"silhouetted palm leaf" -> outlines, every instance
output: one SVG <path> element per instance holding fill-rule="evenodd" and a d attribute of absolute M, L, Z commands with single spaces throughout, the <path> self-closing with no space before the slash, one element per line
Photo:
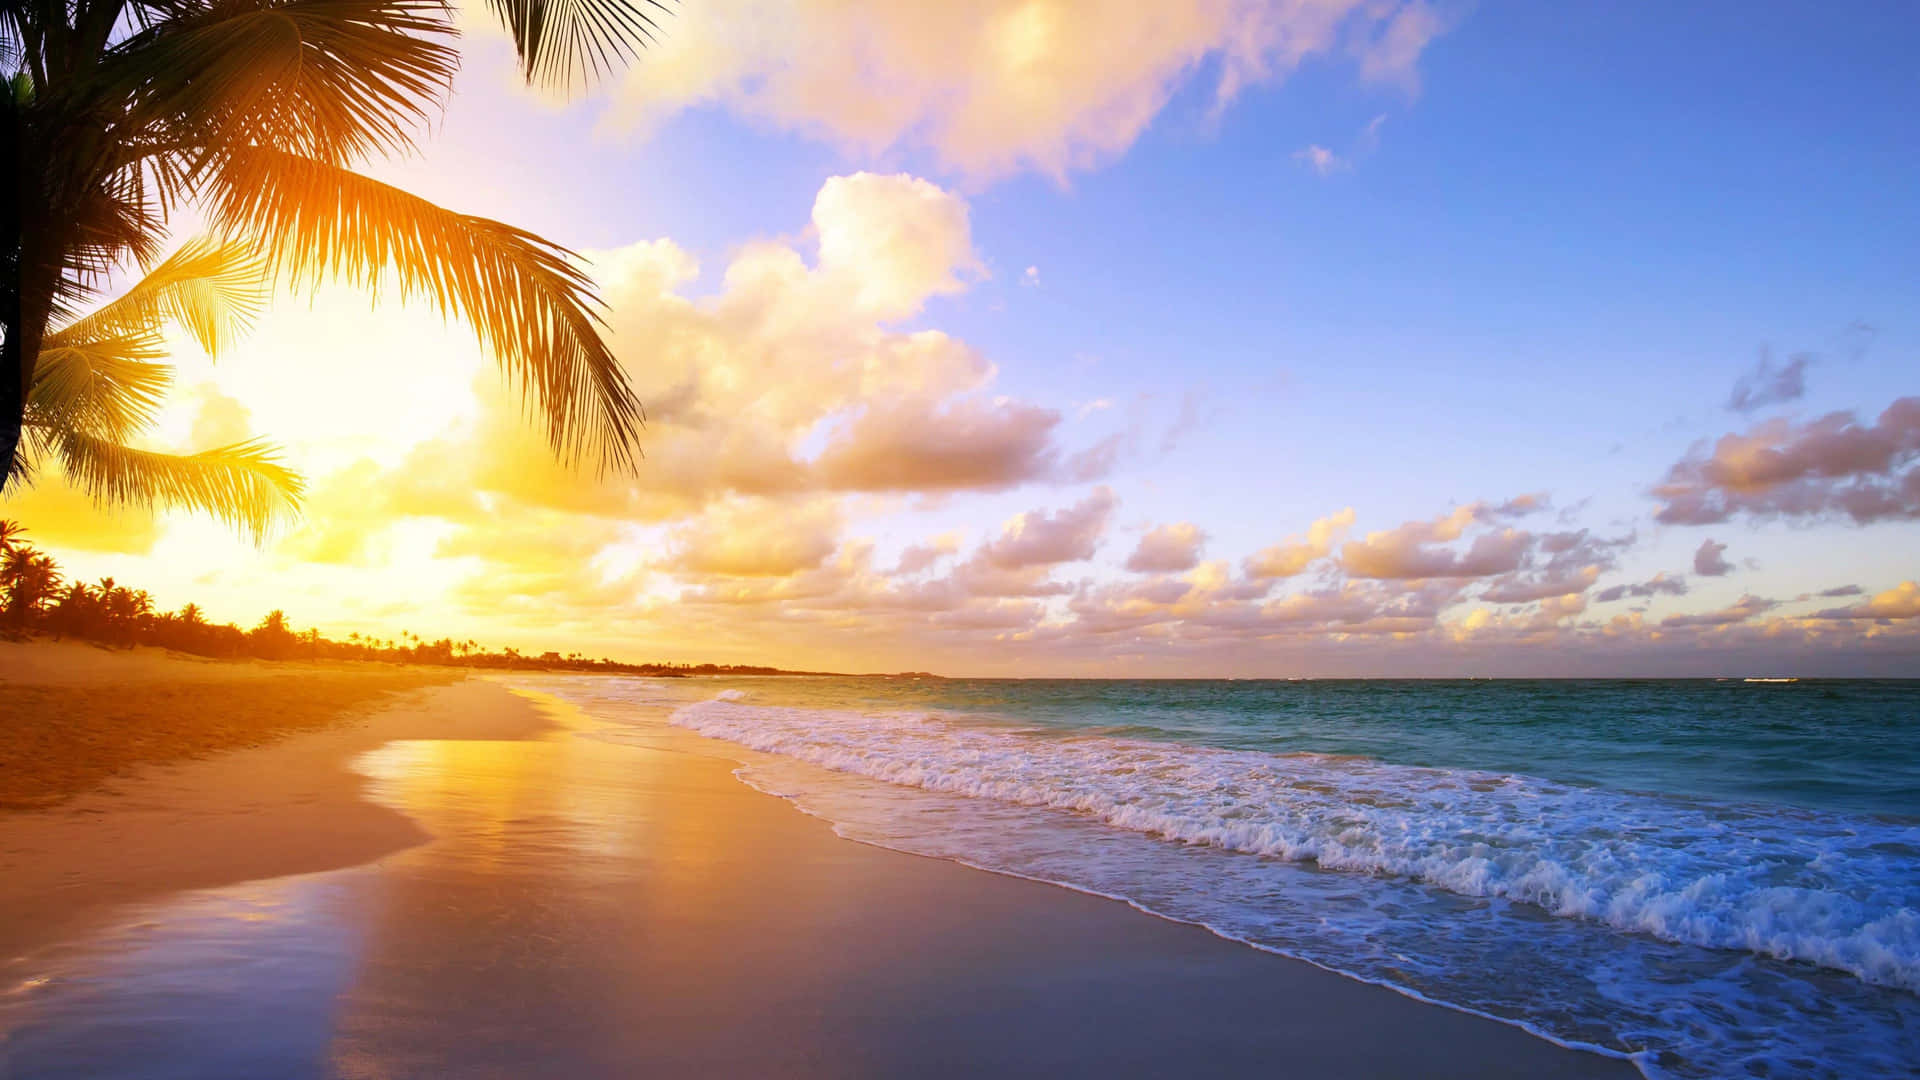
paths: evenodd
<path fill-rule="evenodd" d="M 123 504 L 174 506 L 206 511 L 261 538 L 275 521 L 296 512 L 304 492 L 304 480 L 279 461 L 277 449 L 258 439 L 185 456 L 133 448 L 76 432 L 61 432 L 50 441 L 70 481 L 98 501 Z"/>
<path fill-rule="evenodd" d="M 43 364 L 49 351 L 84 345 L 111 336 L 154 334 L 169 318 L 188 330 L 209 354 L 217 355 L 250 326 L 265 307 L 265 264 L 247 242 L 204 238 L 191 239 L 120 297 L 44 338 L 42 353 Z"/>
<path fill-rule="evenodd" d="M 123 337 L 111 337 L 42 349 L 28 403 L 28 424 L 47 428 L 75 430 L 122 442 L 150 425 L 173 379 L 170 365 L 153 362 L 166 353 L 158 336 L 150 333 Z"/>
<path fill-rule="evenodd" d="M 488 7 L 513 35 L 525 79 L 549 85 L 567 85 L 600 75 L 635 55 L 639 48 L 654 41 L 659 28 L 656 16 L 669 10 L 660 0 L 488 0 Z"/>
<path fill-rule="evenodd" d="M 458 61 L 449 6 L 437 0 L 237 0 L 159 23 L 116 46 L 103 66 L 103 93 L 131 101 L 130 116 L 138 126 L 171 133 L 215 157 L 230 147 L 269 146 L 342 165 L 374 153 L 390 154 L 412 149 L 412 135 L 448 90 Z"/>

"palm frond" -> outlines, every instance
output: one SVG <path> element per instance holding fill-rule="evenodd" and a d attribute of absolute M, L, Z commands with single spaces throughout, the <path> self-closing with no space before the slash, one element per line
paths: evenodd
<path fill-rule="evenodd" d="M 165 355 L 164 345 L 156 334 L 135 334 L 62 344 L 41 350 L 27 404 L 28 421 L 57 430 L 75 430 L 122 442 L 150 425 L 172 381 L 172 367 L 156 361 Z"/>
<path fill-rule="evenodd" d="M 208 353 L 216 356 L 251 325 L 265 307 L 265 263 L 246 242 L 203 237 L 191 239 L 120 297 L 49 335 L 43 346 L 43 358 L 47 350 L 77 346 L 118 336 L 154 334 L 163 321 L 171 318 L 188 330 Z"/>
<path fill-rule="evenodd" d="M 631 58 L 642 47 L 655 41 L 660 28 L 656 18 L 671 11 L 661 0 L 488 0 L 488 7 L 512 34 L 526 80 L 549 85 L 569 85 L 599 76 Z"/>
<path fill-rule="evenodd" d="M 109 93 L 126 95 L 136 128 L 170 128 L 217 154 L 231 146 L 269 146 L 336 163 L 411 149 L 414 133 L 446 94 L 458 64 L 450 6 L 440 0 L 230 0 L 199 12 L 171 17 L 117 45 L 102 67 Z"/>
<path fill-rule="evenodd" d="M 176 506 L 206 512 L 261 539 L 275 522 L 296 513 L 304 492 L 304 478 L 281 463 L 277 449 L 258 439 L 185 456 L 140 449 L 74 431 L 62 431 L 49 440 L 69 480 L 99 503 Z"/>
<path fill-rule="evenodd" d="M 591 447 L 602 466 L 631 467 L 644 417 L 623 370 L 601 337 L 590 280 L 566 250 L 524 231 L 489 219 L 449 211 L 396 188 L 325 163 L 267 149 L 233 151 L 216 178 L 211 207 L 216 224 L 230 234 L 256 237 L 274 268 L 297 287 L 335 276 L 376 291 L 388 273 L 396 276 L 402 295 L 426 294 L 444 314 L 463 317 L 545 418 L 549 442 L 563 459 L 575 461 Z"/>

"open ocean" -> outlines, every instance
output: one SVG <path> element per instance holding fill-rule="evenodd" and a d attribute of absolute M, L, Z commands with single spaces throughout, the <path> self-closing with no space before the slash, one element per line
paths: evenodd
<path fill-rule="evenodd" d="M 672 705 L 673 723 L 740 746 L 742 779 L 831 821 L 845 837 L 1081 889 L 1412 995 L 1515 1023 L 1556 1041 L 1631 1056 L 1648 1076 L 1912 1076 L 1920 1066 L 1920 682 L 1857 680 L 1222 681 L 912 680 L 813 678 L 640 679 L 559 677 L 519 680 L 616 722 L 636 705 Z"/>

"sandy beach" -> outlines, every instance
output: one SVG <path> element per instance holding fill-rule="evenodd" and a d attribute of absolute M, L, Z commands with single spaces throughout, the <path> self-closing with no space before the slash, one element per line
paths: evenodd
<path fill-rule="evenodd" d="M 0 815 L 0 1076 L 906 1076 L 948 1075 L 1635 1076 L 1629 1063 L 1561 1048 L 1508 1026 L 1431 1005 L 1080 893 L 842 840 L 823 822 L 736 781 L 728 745 L 655 722 L 608 741 L 600 720 L 481 678 L 397 690 L 353 715 L 254 747 L 137 771 L 51 807 Z M 55 666 L 66 681 L 174 678 L 176 660 L 105 656 Z M 13 663 L 0 692 L 17 696 L 33 668 Z"/>

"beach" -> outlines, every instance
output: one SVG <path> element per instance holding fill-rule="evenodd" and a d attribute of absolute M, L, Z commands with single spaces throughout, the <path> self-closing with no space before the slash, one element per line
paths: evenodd
<path fill-rule="evenodd" d="M 739 749 L 669 725 L 667 708 L 618 729 L 552 697 L 478 678 L 402 690 L 360 715 L 262 745 L 140 771 L 51 807 L 0 816 L 4 1076 L 980 1075 L 1634 1076 L 1630 1063 L 1566 1049 L 1505 1024 L 1432 1005 L 1088 894 L 842 839 L 826 821 L 738 781 Z M 102 679 L 129 678 L 106 653 Z"/>

